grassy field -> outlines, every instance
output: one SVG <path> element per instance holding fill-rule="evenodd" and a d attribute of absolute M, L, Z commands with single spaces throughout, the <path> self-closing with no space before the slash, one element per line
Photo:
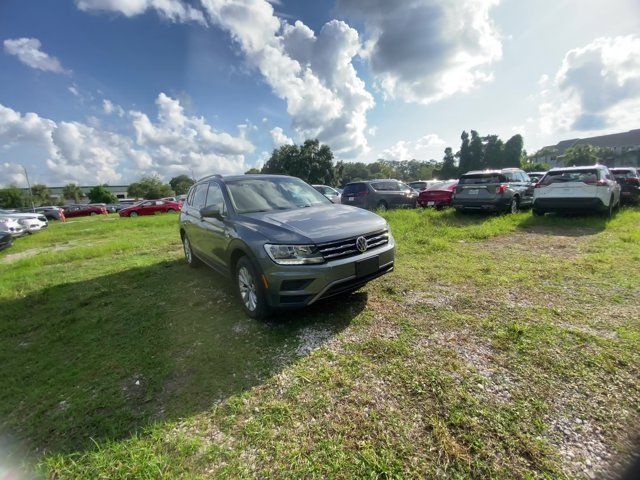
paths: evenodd
<path fill-rule="evenodd" d="M 48 231 L 20 240 L 0 256 L 0 475 L 10 467 L 52 478 L 404 478 L 590 478 L 621 469 L 640 424 L 640 210 L 625 209 L 609 222 L 597 217 L 535 218 L 528 213 L 490 217 L 408 209 L 386 213 L 398 244 L 397 270 L 353 295 L 258 323 L 243 316 L 226 281 L 207 269 L 190 270 L 182 261 L 176 215 L 129 219 L 99 217 L 52 225 Z"/>

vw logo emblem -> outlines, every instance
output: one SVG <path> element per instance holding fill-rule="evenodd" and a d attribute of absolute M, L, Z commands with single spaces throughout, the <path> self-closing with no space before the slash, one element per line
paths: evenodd
<path fill-rule="evenodd" d="M 356 240 L 356 248 L 361 252 L 365 252 L 367 249 L 367 241 L 364 236 L 359 236 Z"/>

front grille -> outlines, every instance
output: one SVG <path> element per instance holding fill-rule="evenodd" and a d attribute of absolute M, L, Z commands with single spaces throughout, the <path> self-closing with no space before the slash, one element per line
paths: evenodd
<path fill-rule="evenodd" d="M 356 246 L 356 240 L 358 236 L 318 245 L 318 249 L 325 259 L 326 260 L 333 260 L 352 256 L 361 253 Z M 380 246 L 387 244 L 389 240 L 389 234 L 388 230 L 385 230 L 363 235 L 367 243 L 367 251 Z"/>

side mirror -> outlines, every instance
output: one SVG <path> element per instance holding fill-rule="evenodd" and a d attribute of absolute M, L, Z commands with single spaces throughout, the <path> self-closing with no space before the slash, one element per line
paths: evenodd
<path fill-rule="evenodd" d="M 222 216 L 218 205 L 210 205 L 204 207 L 199 210 L 202 219 L 203 218 L 215 218 L 219 220 L 222 220 Z"/>

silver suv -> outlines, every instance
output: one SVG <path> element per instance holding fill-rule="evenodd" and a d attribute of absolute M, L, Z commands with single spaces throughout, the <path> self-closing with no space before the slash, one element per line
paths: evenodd
<path fill-rule="evenodd" d="M 371 280 L 392 271 L 394 267 L 395 243 L 386 221 L 378 215 L 359 208 L 332 204 L 326 197 L 298 178 L 275 175 L 244 175 L 223 177 L 216 175 L 200 180 L 190 189 L 180 215 L 180 233 L 187 263 L 193 266 L 203 263 L 231 278 L 244 311 L 252 318 L 266 317 L 271 309 L 304 307 L 324 298 L 358 289 Z"/>
<path fill-rule="evenodd" d="M 353 182 L 346 185 L 341 196 L 341 203 L 371 210 L 377 209 L 382 211 L 396 207 L 416 207 L 417 203 L 418 193 L 413 189 L 404 183 L 397 180 L 389 179 L 378 179 L 358 182 Z"/>

